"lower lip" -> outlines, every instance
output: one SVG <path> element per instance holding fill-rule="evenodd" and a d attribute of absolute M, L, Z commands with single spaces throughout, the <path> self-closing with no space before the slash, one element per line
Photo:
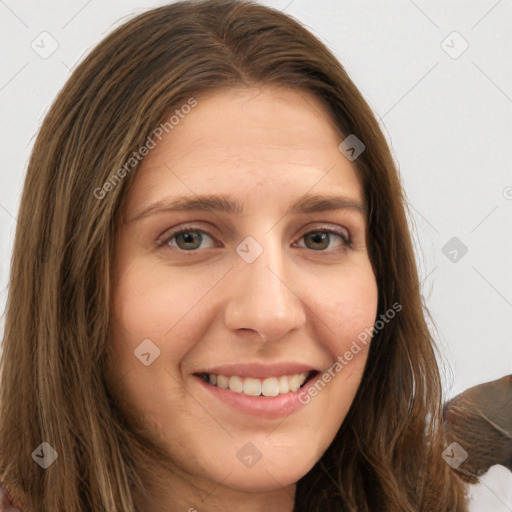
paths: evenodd
<path fill-rule="evenodd" d="M 301 408 L 305 405 L 299 401 L 299 395 L 305 395 L 309 387 L 313 385 L 316 379 L 312 378 L 301 388 L 295 392 L 291 392 L 273 397 L 259 396 L 251 396 L 218 387 L 207 383 L 201 377 L 195 377 L 199 380 L 199 384 L 219 400 L 240 411 L 257 417 L 269 419 L 277 419 L 287 416 Z"/>

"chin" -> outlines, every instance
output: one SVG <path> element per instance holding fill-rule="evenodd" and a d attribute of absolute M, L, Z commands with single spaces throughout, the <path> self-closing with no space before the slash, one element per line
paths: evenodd
<path fill-rule="evenodd" d="M 297 471 L 297 467 L 293 471 L 275 470 L 270 473 L 262 469 L 258 470 L 252 468 L 234 472 L 225 480 L 224 484 L 234 490 L 251 493 L 263 493 L 270 492 L 295 485 L 308 471 L 308 468 L 304 468 L 304 471 Z"/>
<path fill-rule="evenodd" d="M 305 454 L 303 450 L 297 448 L 289 447 L 287 452 L 279 453 L 279 449 L 275 448 L 270 452 L 273 456 L 263 457 L 251 467 L 247 467 L 238 461 L 234 464 L 218 464 L 218 458 L 211 475 L 211 479 L 218 482 L 224 480 L 223 484 L 234 490 L 252 493 L 262 493 L 269 492 L 295 485 L 299 480 L 309 472 L 321 456 L 316 454 Z"/>

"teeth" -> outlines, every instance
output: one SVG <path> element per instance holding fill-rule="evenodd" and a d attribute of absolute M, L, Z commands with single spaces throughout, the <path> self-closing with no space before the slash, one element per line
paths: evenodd
<path fill-rule="evenodd" d="M 289 387 L 290 391 L 294 392 L 298 390 L 303 382 L 305 381 L 301 380 L 301 375 L 293 375 L 289 380 Z"/>
<path fill-rule="evenodd" d="M 253 378 L 245 378 L 243 381 L 243 393 L 247 395 L 254 396 L 259 396 L 261 393 L 262 385 L 261 380 Z"/>
<path fill-rule="evenodd" d="M 265 379 L 262 384 L 262 394 L 265 396 L 277 396 L 279 393 L 279 383 L 278 379 L 274 377 L 270 377 L 270 378 Z"/>
<path fill-rule="evenodd" d="M 285 376 L 283 376 L 279 378 L 279 394 L 283 394 L 289 392 L 289 385 L 288 378 Z"/>
<path fill-rule="evenodd" d="M 217 378 L 217 384 L 216 382 L 217 387 L 224 389 L 228 389 L 229 385 L 229 380 L 226 376 L 222 375 L 218 375 Z"/>
<path fill-rule="evenodd" d="M 243 382 L 241 378 L 237 376 L 231 376 L 229 379 L 229 389 L 233 391 L 238 393 L 242 393 L 243 389 Z"/>
<path fill-rule="evenodd" d="M 207 374 L 206 376 L 210 384 L 223 389 L 229 389 L 232 391 L 250 396 L 259 396 L 261 395 L 270 397 L 297 391 L 302 386 L 309 376 L 308 371 L 303 373 L 285 376 L 275 377 L 270 377 L 263 380 L 251 377 L 243 378 L 236 376 L 232 376 L 228 377 L 223 375 Z"/>

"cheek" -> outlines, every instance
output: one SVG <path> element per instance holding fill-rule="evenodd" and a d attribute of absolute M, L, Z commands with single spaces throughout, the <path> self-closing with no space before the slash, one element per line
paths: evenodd
<path fill-rule="evenodd" d="M 131 418 L 134 425 L 139 425 L 143 419 L 143 427 L 151 423 L 151 430 L 165 438 L 165 426 L 198 411 L 184 411 L 178 407 L 187 402 L 182 379 L 180 364 L 201 338 L 204 327 L 200 320 L 201 298 L 212 285 L 204 275 L 200 278 L 192 272 L 174 273 L 171 280 L 169 269 L 161 265 L 154 265 L 150 268 L 135 261 L 119 273 L 113 299 L 115 320 L 113 325 L 111 343 L 115 357 L 111 367 L 111 373 L 115 383 L 114 393 L 124 413 Z M 149 352 L 150 364 L 146 366 L 140 356 Z M 131 413 L 134 407 L 138 414 L 132 418 Z M 169 403 L 176 405 L 173 409 L 169 408 Z"/>
<path fill-rule="evenodd" d="M 323 287 L 323 293 L 319 293 L 312 297 L 315 312 L 327 328 L 328 349 L 333 360 L 344 353 L 358 337 L 362 338 L 374 324 L 377 312 L 378 298 L 378 290 L 375 278 L 369 262 L 368 263 L 333 278 L 328 287 Z"/>
<path fill-rule="evenodd" d="M 115 321 L 117 328 L 114 337 L 116 349 L 125 352 L 129 347 L 132 351 L 145 339 L 150 338 L 160 349 L 164 350 L 168 340 L 172 339 L 172 355 L 178 362 L 190 347 L 190 339 L 197 339 L 197 331 L 201 329 L 201 323 L 197 314 L 204 296 L 214 285 L 218 277 L 212 273 L 208 275 L 188 271 L 171 273 L 166 266 L 155 264 L 149 269 L 144 265 L 134 263 L 119 275 L 113 301 Z"/>
<path fill-rule="evenodd" d="M 359 266 L 354 266 L 350 270 L 337 273 L 329 280 L 325 282 L 321 294 L 318 287 L 318 293 L 310 293 L 308 297 L 310 307 L 317 319 L 318 332 L 323 333 L 323 346 L 328 352 L 331 363 L 318 377 L 317 382 L 303 397 L 303 403 L 315 402 L 315 413 L 321 414 L 325 412 L 323 417 L 324 427 L 328 432 L 324 439 L 332 439 L 338 429 L 350 407 L 361 381 L 365 367 L 373 328 L 377 312 L 378 298 L 378 287 L 369 261 Z"/>

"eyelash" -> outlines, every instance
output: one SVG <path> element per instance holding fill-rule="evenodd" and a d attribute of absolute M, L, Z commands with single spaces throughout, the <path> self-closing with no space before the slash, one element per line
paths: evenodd
<path fill-rule="evenodd" d="M 352 240 L 349 233 L 345 233 L 345 230 L 339 231 L 333 228 L 321 227 L 323 228 L 314 229 L 307 232 L 302 235 L 299 240 L 304 238 L 307 234 L 326 233 L 338 236 L 342 242 L 342 246 L 337 249 L 322 249 L 316 250 L 310 249 L 311 251 L 318 252 L 345 251 L 352 248 Z M 185 228 L 181 228 L 174 231 L 160 239 L 158 243 L 163 249 L 170 248 L 183 253 L 191 253 L 198 252 L 200 249 L 185 250 L 178 247 L 173 247 L 169 245 L 169 242 L 184 233 L 200 233 L 208 236 L 215 241 L 215 237 L 206 231 L 198 228 L 187 227 Z"/>

